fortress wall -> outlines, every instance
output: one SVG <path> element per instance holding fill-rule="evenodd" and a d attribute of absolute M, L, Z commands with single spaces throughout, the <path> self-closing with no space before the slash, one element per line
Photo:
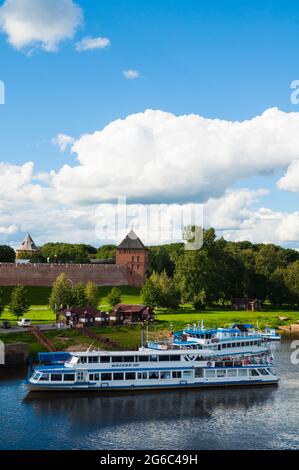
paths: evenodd
<path fill-rule="evenodd" d="M 79 282 L 85 282 L 91 281 L 100 286 L 110 285 L 108 286 L 127 285 L 136 285 L 137 280 L 129 274 L 126 266 L 112 265 L 70 264 L 26 264 L 4 263 L 0 263 L 0 286 L 14 286 L 20 284 L 27 286 L 51 286 L 58 276 L 63 273 L 75 284 Z"/>

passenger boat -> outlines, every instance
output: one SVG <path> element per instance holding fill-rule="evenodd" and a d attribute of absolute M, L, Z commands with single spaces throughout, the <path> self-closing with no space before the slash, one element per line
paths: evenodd
<path fill-rule="evenodd" d="M 93 391 L 97 392 L 139 390 L 194 388 L 217 386 L 241 386 L 277 384 L 279 380 L 274 367 L 272 357 L 265 355 L 246 357 L 216 357 L 213 351 L 207 349 L 195 350 L 184 349 L 178 350 L 152 350 L 142 347 L 137 351 L 123 351 L 114 352 L 100 351 L 72 352 L 67 360 L 62 364 L 38 365 L 29 373 L 28 386 L 30 391 Z"/>
<path fill-rule="evenodd" d="M 268 347 L 260 334 L 255 332 L 250 331 L 241 325 L 237 327 L 229 328 L 205 329 L 203 324 L 199 325 L 194 324 L 191 328 L 188 324 L 186 329 L 176 332 L 165 340 L 159 341 L 148 341 L 146 346 L 150 349 L 197 349 L 206 348 L 212 351 L 216 357 L 242 355 L 246 356 L 266 354 L 270 352 Z"/>
<path fill-rule="evenodd" d="M 277 332 L 275 329 L 267 328 L 265 328 L 265 330 L 260 332 L 260 334 L 264 341 L 273 342 L 281 341 L 281 337 Z"/>

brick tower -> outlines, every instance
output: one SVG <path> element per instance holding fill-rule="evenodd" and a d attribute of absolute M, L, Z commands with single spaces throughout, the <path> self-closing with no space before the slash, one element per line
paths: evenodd
<path fill-rule="evenodd" d="M 148 264 L 148 251 L 136 234 L 133 229 L 132 229 L 126 237 L 120 244 L 117 248 L 116 253 L 116 265 L 126 265 L 128 272 L 128 276 L 130 284 L 138 287 L 142 287 L 146 280 L 146 276 Z"/>

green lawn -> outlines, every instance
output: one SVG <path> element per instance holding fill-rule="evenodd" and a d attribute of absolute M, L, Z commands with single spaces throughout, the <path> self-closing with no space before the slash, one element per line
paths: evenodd
<path fill-rule="evenodd" d="M 51 287 L 26 287 L 29 301 L 31 305 L 30 311 L 25 316 L 30 319 L 35 323 L 53 323 L 55 320 L 55 315 L 52 310 L 48 306 L 48 302 L 51 292 Z M 132 304 L 141 303 L 140 289 L 129 286 L 120 286 L 119 288 L 122 294 L 122 302 L 127 304 L 134 303 Z M 107 296 L 113 287 L 102 286 L 98 287 L 99 297 L 99 307 L 103 309 L 108 309 Z M 6 308 L 2 315 L 1 320 L 9 320 L 12 324 L 16 324 L 16 318 L 12 315 L 10 313 L 8 308 Z M 4 293 L 4 298 L 8 304 L 11 293 L 12 287 L 1 287 Z"/>

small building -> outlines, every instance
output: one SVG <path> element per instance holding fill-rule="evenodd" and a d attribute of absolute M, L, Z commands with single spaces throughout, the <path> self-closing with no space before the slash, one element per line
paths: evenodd
<path fill-rule="evenodd" d="M 74 327 L 89 327 L 94 325 L 96 320 L 94 319 L 101 313 L 96 308 L 88 306 L 82 307 L 78 307 L 74 306 L 74 307 L 67 308 L 59 311 L 56 316 L 56 322 L 59 323 L 61 322 L 69 326 Z"/>
<path fill-rule="evenodd" d="M 148 307 L 144 305 L 135 305 L 117 304 L 114 308 L 110 315 L 110 323 L 121 324 L 132 324 L 146 321 L 149 322 L 154 320 L 154 314 L 152 310 Z"/>
<path fill-rule="evenodd" d="M 20 246 L 16 249 L 16 258 L 18 259 L 19 257 L 24 255 L 28 255 L 29 260 L 31 256 L 39 251 L 32 238 L 30 234 L 28 232 L 27 234 Z"/>
<path fill-rule="evenodd" d="M 261 300 L 252 298 L 234 298 L 236 299 L 232 299 L 232 308 L 236 310 L 261 311 Z"/>

